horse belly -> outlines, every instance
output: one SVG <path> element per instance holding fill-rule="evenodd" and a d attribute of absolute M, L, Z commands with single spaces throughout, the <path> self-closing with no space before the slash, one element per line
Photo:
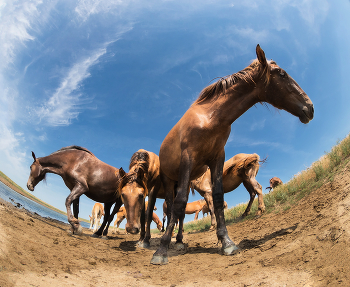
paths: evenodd
<path fill-rule="evenodd" d="M 223 185 L 224 193 L 226 193 L 234 190 L 242 183 L 242 179 L 238 176 L 232 176 L 230 173 L 229 175 L 223 178 Z"/>

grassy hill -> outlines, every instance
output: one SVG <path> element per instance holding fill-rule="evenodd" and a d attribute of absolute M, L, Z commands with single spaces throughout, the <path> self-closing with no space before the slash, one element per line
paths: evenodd
<path fill-rule="evenodd" d="M 277 187 L 269 193 L 264 195 L 264 201 L 266 208 L 265 214 L 272 213 L 278 213 L 289 209 L 290 208 L 307 195 L 324 184 L 333 181 L 335 174 L 349 162 L 350 158 L 350 137 L 349 134 L 346 138 L 339 142 L 328 152 L 317 161 L 313 163 L 310 167 L 294 176 L 291 180 L 284 184 Z M 241 204 L 225 211 L 225 219 L 227 225 L 240 221 L 242 221 L 241 216 L 247 205 L 247 204 Z M 197 221 L 192 221 L 184 224 L 184 231 L 190 232 L 196 230 L 209 230 L 211 222 L 210 219 L 210 215 Z M 245 218 L 243 220 L 248 220 L 254 218 L 258 208 L 258 203 L 256 198 L 252 206 L 250 214 Z"/>

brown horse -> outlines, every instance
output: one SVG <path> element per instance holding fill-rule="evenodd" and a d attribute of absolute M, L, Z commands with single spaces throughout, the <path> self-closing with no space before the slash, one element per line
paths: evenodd
<path fill-rule="evenodd" d="M 165 138 L 160 148 L 159 156 L 160 164 L 160 174 L 171 219 L 161 240 L 160 246 L 151 259 L 151 264 L 164 264 L 168 263 L 167 251 L 175 224 L 178 219 L 183 220 L 185 208 L 188 198 L 188 190 L 190 181 L 200 177 L 209 166 L 211 173 L 211 180 L 213 187 L 213 196 L 214 210 L 217 221 L 217 235 L 222 244 L 222 250 L 225 255 L 235 254 L 240 250 L 229 237 L 225 225 L 223 205 L 224 201 L 224 194 L 222 180 L 222 176 L 225 157 L 225 145 L 231 130 L 231 124 L 251 107 L 258 103 L 267 102 L 279 109 L 283 109 L 299 118 L 301 122 L 306 124 L 313 118 L 314 112 L 313 104 L 307 95 L 291 77 L 273 61 L 267 61 L 263 50 L 257 45 L 256 49 L 257 59 L 244 70 L 222 79 L 204 89 L 196 100 L 172 129 Z M 182 245 L 182 233 L 179 232 L 176 239 L 178 245 Z M 177 189 L 175 200 L 173 198 L 176 181 Z"/>
<path fill-rule="evenodd" d="M 283 184 L 283 183 L 281 179 L 277 177 L 274 177 L 269 180 L 270 186 L 265 189 L 269 189 L 269 192 L 273 189 L 279 185 Z"/>
<path fill-rule="evenodd" d="M 245 154 L 241 153 L 236 155 L 224 163 L 222 179 L 223 189 L 224 193 L 230 192 L 236 189 L 242 182 L 250 195 L 250 199 L 247 207 L 242 216 L 244 217 L 249 214 L 253 201 L 257 193 L 259 202 L 257 215 L 260 216 L 265 210 L 265 205 L 264 205 L 262 189 L 261 185 L 257 182 L 256 177 L 260 164 L 260 157 L 256 154 Z M 211 215 L 211 225 L 210 229 L 214 229 L 216 225 L 216 220 L 214 212 L 210 169 L 208 169 L 202 176 L 195 180 L 191 181 L 190 186 L 192 190 L 197 190 L 199 194 L 205 198 Z"/>
<path fill-rule="evenodd" d="M 149 247 L 151 235 L 150 230 L 150 226 L 152 219 L 153 209 L 155 204 L 156 198 L 164 198 L 164 188 L 163 190 L 159 172 L 159 159 L 157 155 L 152 152 L 141 149 L 132 155 L 129 167 L 129 172 L 127 173 L 121 168 L 117 174 L 121 179 L 119 187 L 119 192 L 123 200 L 124 205 L 126 209 L 127 215 L 126 232 L 133 234 L 137 234 L 141 229 L 138 246 L 143 247 Z M 144 204 L 146 196 L 148 196 L 148 209 Z"/>
<path fill-rule="evenodd" d="M 93 231 L 96 232 L 98 228 L 100 221 L 100 220 L 104 214 L 104 208 L 102 204 L 100 203 L 95 203 L 92 210 L 91 217 L 89 214 L 90 222 L 90 229 L 94 228 L 93 229 Z"/>
<path fill-rule="evenodd" d="M 208 213 L 210 213 L 210 211 L 209 207 L 207 203 L 206 202 L 202 209 L 203 219 L 206 215 L 207 216 Z M 227 203 L 228 202 L 224 201 L 224 209 L 227 209 L 228 207 Z"/>
<path fill-rule="evenodd" d="M 203 199 L 202 199 L 192 202 L 186 204 L 185 213 L 186 214 L 191 214 L 195 213 L 195 215 L 194 220 L 198 220 L 198 216 L 200 211 L 202 210 L 204 205 L 206 205 L 206 201 Z M 162 231 L 164 231 L 165 220 L 167 215 L 167 206 L 166 201 L 164 201 L 163 206 L 163 227 Z"/>
<path fill-rule="evenodd" d="M 116 177 L 114 173 L 118 173 L 118 169 L 105 163 L 100 160 L 87 149 L 77 146 L 70 146 L 61 149 L 45 157 L 37 158 L 33 151 L 32 154 L 34 161 L 30 168 L 30 175 L 27 184 L 27 188 L 32 191 L 39 182 L 44 179 L 47 173 L 53 173 L 61 176 L 65 184 L 71 191 L 65 202 L 67 213 L 68 221 L 71 225 L 73 233 L 82 234 L 82 228 L 78 220 L 79 206 L 79 199 L 82 194 L 95 201 L 104 203 L 105 216 L 101 226 L 94 236 L 107 235 L 109 226 L 112 220 L 114 215 L 119 209 L 122 204 L 121 198 L 117 192 L 120 178 Z M 112 214 L 110 214 L 111 206 L 115 203 L 114 209 Z M 73 207 L 74 217 L 70 208 L 73 203 Z"/>

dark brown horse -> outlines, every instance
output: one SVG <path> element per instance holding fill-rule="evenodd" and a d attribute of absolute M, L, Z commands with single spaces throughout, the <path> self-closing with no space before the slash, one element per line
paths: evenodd
<path fill-rule="evenodd" d="M 105 213 L 103 222 L 97 233 L 96 231 L 94 236 L 107 235 L 109 226 L 112 220 L 114 215 L 119 209 L 122 204 L 121 198 L 118 193 L 119 178 L 114 173 L 118 173 L 118 169 L 101 161 L 88 150 L 78 146 L 70 146 L 61 149 L 45 157 L 36 158 L 34 151 L 32 154 L 34 161 L 30 168 L 30 175 L 27 184 L 27 188 L 32 191 L 39 182 L 44 179 L 47 173 L 53 173 L 61 176 L 65 184 L 71 192 L 67 198 L 65 203 L 67 210 L 68 221 L 71 225 L 73 233 L 82 234 L 82 228 L 78 220 L 79 206 L 79 199 L 82 194 L 95 201 L 104 203 L 104 207 Z M 114 209 L 112 215 L 110 213 L 111 206 L 115 203 Z M 70 208 L 73 203 L 73 207 L 74 217 Z"/>
<path fill-rule="evenodd" d="M 191 181 L 201 176 L 209 166 L 211 172 L 211 176 L 214 210 L 217 221 L 217 235 L 222 244 L 222 250 L 225 255 L 235 254 L 240 250 L 229 237 L 225 225 L 223 204 L 224 196 L 222 177 L 225 158 L 225 145 L 231 130 L 231 124 L 251 107 L 258 103 L 267 102 L 279 109 L 283 109 L 299 118 L 301 122 L 306 124 L 313 118 L 314 112 L 313 104 L 307 95 L 291 77 L 273 61 L 267 61 L 263 50 L 257 45 L 256 49 L 257 59 L 244 70 L 222 79 L 204 89 L 196 100 L 172 129 L 165 138 L 161 146 L 159 154 L 160 164 L 160 175 L 164 187 L 166 200 L 170 213 L 170 221 L 161 240 L 160 246 L 151 259 L 151 264 L 164 264 L 168 263 L 167 251 L 175 224 L 178 219 L 183 220 L 185 208 L 188 198 L 188 189 Z M 176 238 L 177 244 L 182 245 L 182 234 L 179 233 Z M 177 181 L 177 190 L 175 200 L 172 199 Z"/>
<path fill-rule="evenodd" d="M 235 190 L 242 182 L 250 195 L 250 199 L 246 209 L 242 215 L 244 217 L 249 214 L 253 202 L 256 195 L 258 195 L 258 207 L 257 216 L 259 216 L 265 211 L 265 207 L 263 199 L 262 186 L 256 181 L 256 176 L 258 172 L 260 164 L 260 157 L 256 154 L 246 154 L 242 153 L 236 155 L 224 163 L 222 179 L 223 188 L 224 194 Z M 195 180 L 191 181 L 190 185 L 191 189 L 197 190 L 197 192 L 205 198 L 211 215 L 211 229 L 214 229 L 216 225 L 216 220 L 214 212 L 211 178 L 211 174 L 210 169 L 208 169 L 202 176 Z"/>
<path fill-rule="evenodd" d="M 273 189 L 279 185 L 283 184 L 283 183 L 281 179 L 277 177 L 274 177 L 269 180 L 270 186 L 265 189 L 269 189 L 269 192 Z"/>
<path fill-rule="evenodd" d="M 164 198 L 164 192 L 159 174 L 159 159 L 157 155 L 151 152 L 141 149 L 132 155 L 129 167 L 129 172 L 127 173 L 121 168 L 117 174 L 121 179 L 119 187 L 119 192 L 122 198 L 127 214 L 126 232 L 133 234 L 140 232 L 140 238 L 138 244 L 141 247 L 149 247 L 151 235 L 150 230 L 150 225 L 152 220 L 152 216 L 156 198 Z M 148 207 L 145 209 L 145 199 L 148 195 Z M 146 224 L 146 231 L 145 228 L 145 222 Z"/>

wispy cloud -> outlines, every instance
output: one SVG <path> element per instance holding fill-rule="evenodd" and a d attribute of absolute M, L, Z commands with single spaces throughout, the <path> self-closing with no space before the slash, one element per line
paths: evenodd
<path fill-rule="evenodd" d="M 59 87 L 43 106 L 40 107 L 37 112 L 40 119 L 49 125 L 54 126 L 70 125 L 71 120 L 76 118 L 79 114 L 79 101 L 81 100 L 82 94 L 78 91 L 83 81 L 90 76 L 89 68 L 97 63 L 99 58 L 106 53 L 106 47 L 95 50 L 87 57 L 81 60 L 72 66 L 67 73 L 67 74 L 62 80 Z"/>
<path fill-rule="evenodd" d="M 0 24 L 0 56 L 3 67 L 13 62 L 17 50 L 25 46 L 25 43 L 35 39 L 31 32 L 32 28 L 32 22 L 38 19 L 40 14 L 37 7 L 42 3 L 42 0 L 34 0 L 32 1 L 5 1 L 0 4 L 0 15 L 1 19 Z"/>
<path fill-rule="evenodd" d="M 118 6 L 125 5 L 125 3 L 121 0 L 112 0 L 108 1 L 96 0 L 80 0 L 77 5 L 75 9 L 75 11 L 82 20 L 85 21 L 91 16 L 95 14 L 110 12 Z"/>

